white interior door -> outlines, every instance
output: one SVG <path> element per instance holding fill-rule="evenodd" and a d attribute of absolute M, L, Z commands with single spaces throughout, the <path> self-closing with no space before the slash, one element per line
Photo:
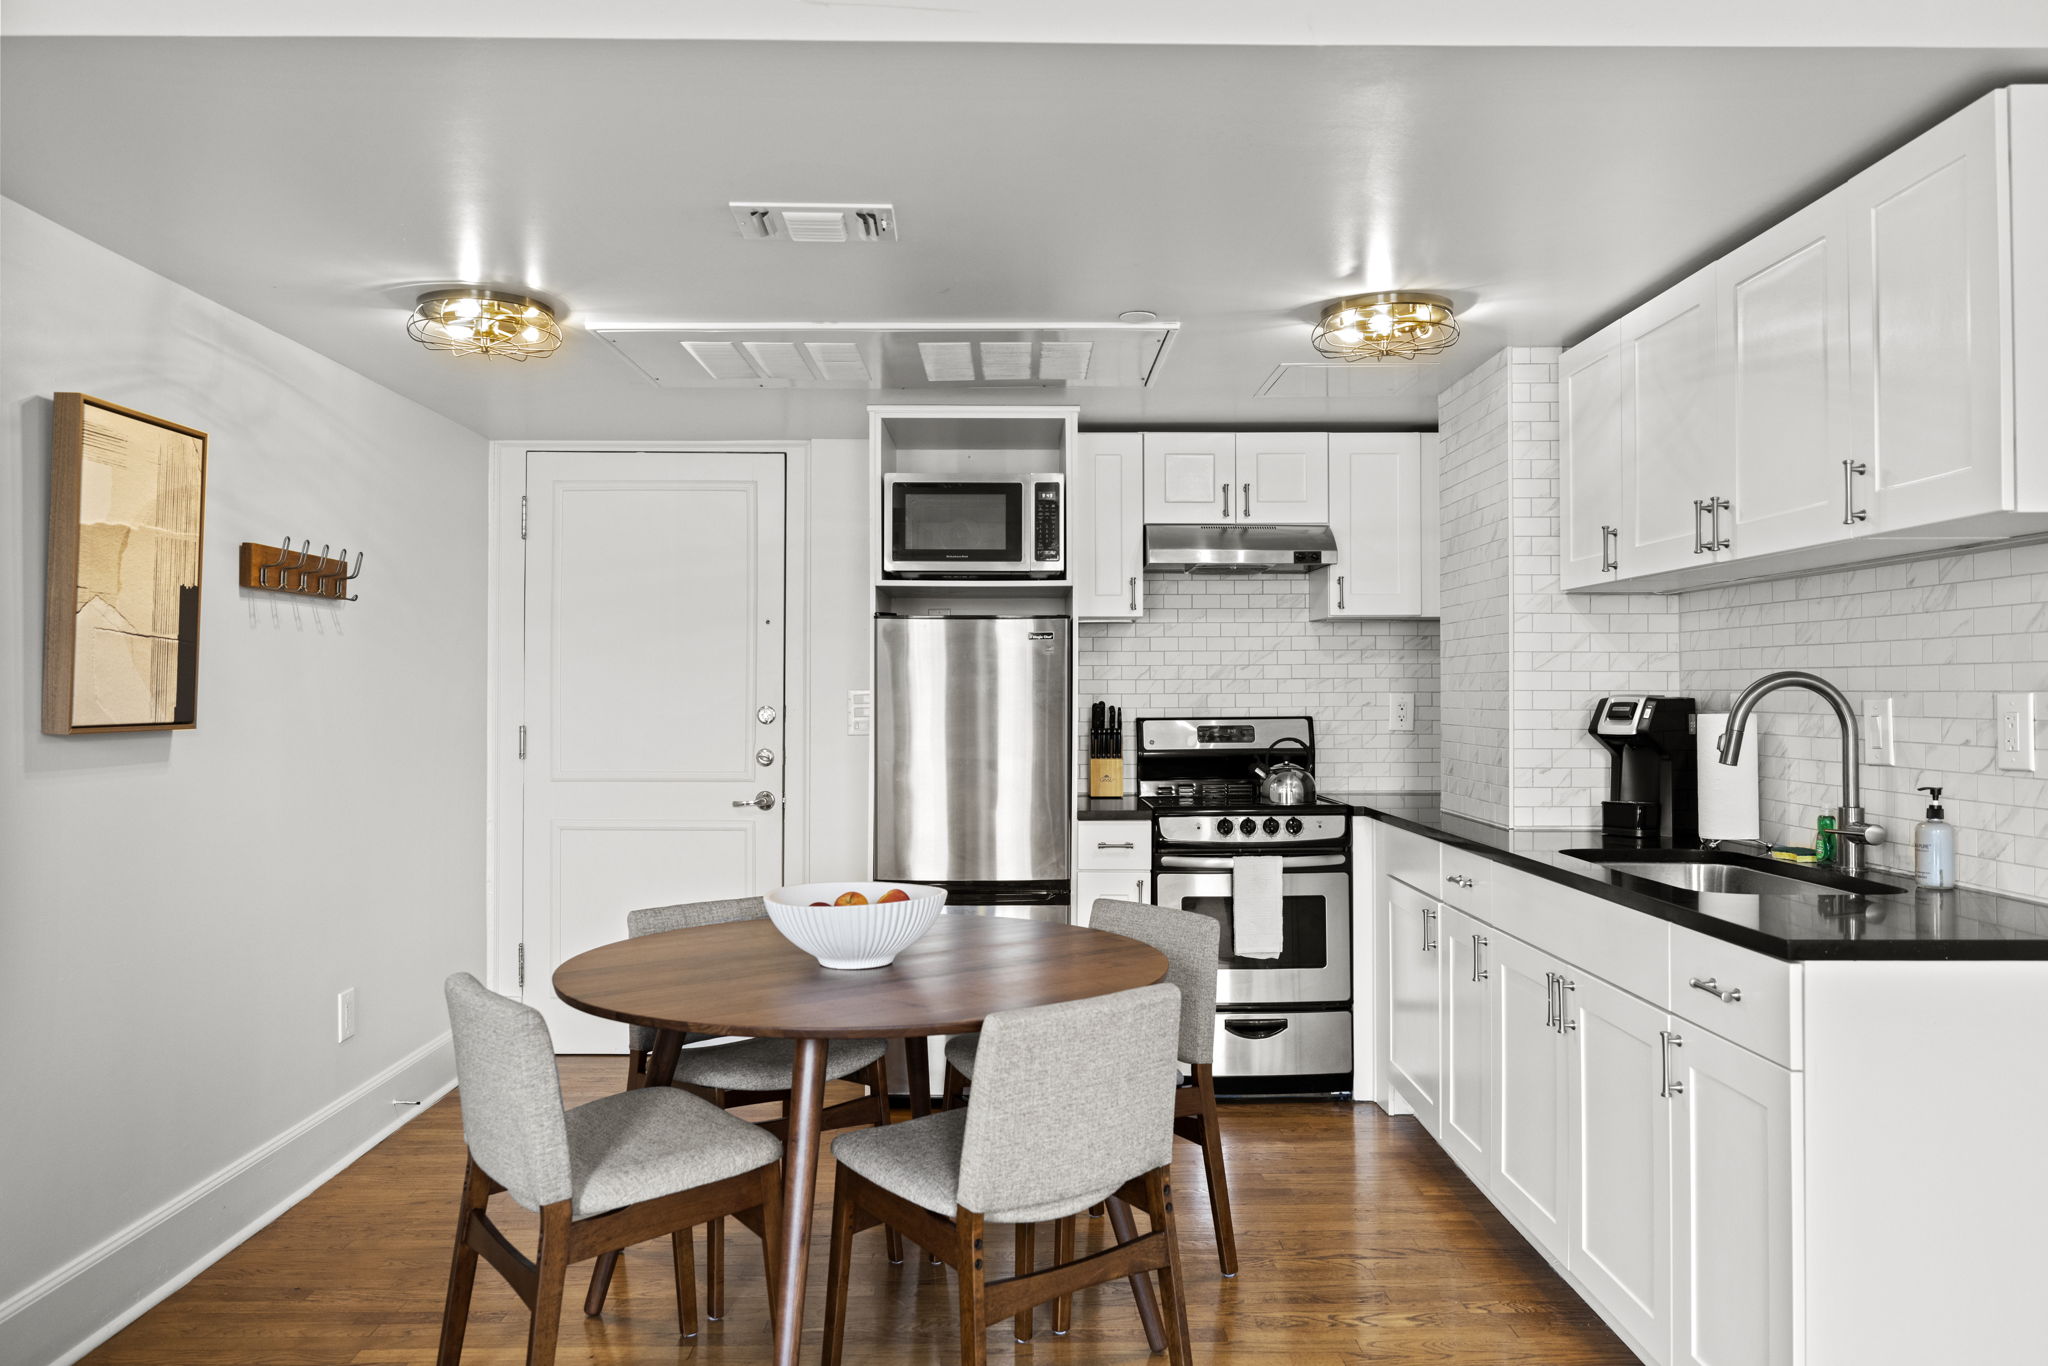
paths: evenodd
<path fill-rule="evenodd" d="M 784 460 L 780 453 L 532 453 L 528 455 L 523 794 L 525 997 L 546 1014 L 561 1052 L 623 1052 L 626 1029 L 560 1004 L 549 987 L 554 969 L 564 958 L 625 936 L 629 909 L 761 893 L 782 880 Z M 769 810 L 751 804 L 760 792 L 777 799 Z"/>

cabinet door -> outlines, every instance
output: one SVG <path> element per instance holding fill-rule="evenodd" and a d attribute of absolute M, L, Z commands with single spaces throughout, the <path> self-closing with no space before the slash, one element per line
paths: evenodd
<path fill-rule="evenodd" d="M 1622 573 L 1630 577 L 1682 568 L 1714 554 L 1711 499 L 1728 496 L 1726 460 L 1717 422 L 1724 412 L 1718 398 L 1713 277 L 1711 269 L 1696 274 L 1619 322 L 1622 383 Z M 1731 530 L 1723 513 L 1723 531 Z"/>
<path fill-rule="evenodd" d="M 1394 1082 L 1399 1084 L 1426 1129 L 1433 1134 L 1439 1132 L 1439 1101 L 1441 1086 L 1439 1025 L 1441 978 L 1438 947 L 1439 907 L 1433 899 L 1397 881 L 1388 881 L 1388 1059 Z"/>
<path fill-rule="evenodd" d="M 1560 448 L 1561 586 L 1570 591 L 1615 579 L 1622 508 L 1622 387 L 1619 331 L 1612 326 L 1563 354 L 1560 365 Z"/>
<path fill-rule="evenodd" d="M 1081 433 L 1068 479 L 1068 534 L 1069 576 L 1073 584 L 1073 616 L 1078 619 L 1132 619 L 1141 615 L 1143 580 L 1143 438 L 1137 434 Z"/>
<path fill-rule="evenodd" d="M 1484 1179 L 1491 1153 L 1493 1045 L 1491 974 L 1491 930 L 1452 907 L 1443 907 L 1440 917 L 1439 955 L 1443 971 L 1441 1043 L 1442 1077 L 1439 1142 L 1475 1178 Z"/>
<path fill-rule="evenodd" d="M 1076 870 L 1071 883 L 1070 923 L 1086 927 L 1090 922 L 1095 902 L 1102 897 L 1150 904 L 1150 880 L 1144 870 Z"/>
<path fill-rule="evenodd" d="M 1572 1133 L 1573 1183 L 1578 1193 L 1568 1264 L 1597 1303 L 1644 1344 L 1665 1344 L 1671 1333 L 1670 1151 L 1671 1105 L 1664 1088 L 1664 1036 L 1671 1023 L 1665 1013 L 1600 980 L 1566 968 L 1564 1028 L 1572 1056 Z"/>
<path fill-rule="evenodd" d="M 1312 620 L 1418 616 L 1423 608 L 1423 519 L 1421 435 L 1412 433 L 1340 433 L 1329 436 L 1330 524 L 1337 543 L 1337 564 L 1311 576 L 1310 609 Z"/>
<path fill-rule="evenodd" d="M 1326 523 L 1330 516 L 1330 502 L 1328 436 L 1322 433 L 1257 433 L 1237 435 L 1235 449 L 1239 499 L 1237 520 L 1255 523 Z"/>
<path fill-rule="evenodd" d="M 1493 934 L 1489 983 L 1493 992 L 1495 1133 L 1489 1187 L 1496 1204 L 1512 1213 L 1544 1248 L 1562 1262 L 1568 1254 L 1573 1168 L 1569 1158 L 1569 1084 L 1566 1042 L 1556 1023 L 1552 984 L 1563 968 L 1557 961 L 1516 940 Z"/>
<path fill-rule="evenodd" d="M 1734 250 L 1715 267 L 1721 354 L 1726 364 L 1731 466 L 1728 513 L 1736 558 L 1819 545 L 1851 535 L 1856 524 L 1845 516 L 1859 490 L 1846 482 L 1844 462 L 1852 458 L 1850 377 L 1847 218 L 1840 196 L 1829 196 Z"/>
<path fill-rule="evenodd" d="M 1867 461 L 1868 530 L 1894 533 L 2005 507 L 2000 388 L 2003 369 L 1998 172 L 2004 153 L 1998 113 L 2003 94 L 1979 101 L 1859 175 L 1840 191 L 1850 220 L 1849 282 L 1859 458 Z"/>
<path fill-rule="evenodd" d="M 1680 1366 L 1790 1366 L 1797 1358 L 1793 1305 L 1799 1138 L 1794 1118 L 1802 1089 L 1800 1075 L 1681 1021 L 1672 1025 L 1680 1037 L 1670 1050 L 1673 1077 L 1683 1086 L 1676 1099 L 1672 1181 L 1674 1224 L 1674 1308 L 1671 1359 Z"/>
<path fill-rule="evenodd" d="M 1229 433 L 1148 433 L 1143 436 L 1144 466 L 1144 522 L 1199 524 L 1234 520 L 1239 501 L 1236 485 L 1236 437 Z"/>

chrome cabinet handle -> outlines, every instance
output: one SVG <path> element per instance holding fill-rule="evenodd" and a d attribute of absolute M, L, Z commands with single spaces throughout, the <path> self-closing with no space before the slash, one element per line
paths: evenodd
<path fill-rule="evenodd" d="M 1577 1030 L 1577 1021 L 1573 1019 L 1565 998 L 1565 993 L 1576 991 L 1576 983 L 1559 974 L 1558 979 L 1558 993 L 1559 997 L 1558 1026 L 1560 1033 L 1569 1033 Z"/>
<path fill-rule="evenodd" d="M 1721 516 L 1724 511 L 1730 512 L 1730 519 L 1732 523 L 1732 503 L 1728 500 L 1717 496 L 1712 499 L 1712 521 L 1713 539 L 1712 548 L 1717 551 L 1723 551 L 1731 548 L 1733 542 L 1722 534 L 1721 523 Z"/>
<path fill-rule="evenodd" d="M 1673 1077 L 1671 1062 L 1671 1050 L 1683 1045 L 1682 1037 L 1673 1031 L 1660 1031 L 1660 1097 L 1669 1099 L 1684 1093 L 1684 1082 Z"/>
<path fill-rule="evenodd" d="M 1421 951 L 1428 952 L 1436 951 L 1438 947 L 1437 938 L 1434 931 L 1434 923 L 1437 913 L 1434 907 L 1423 907 L 1422 912 L 1424 920 L 1424 940 Z"/>
<path fill-rule="evenodd" d="M 1336 580 L 1337 586 L 1337 610 L 1345 610 L 1345 576 L 1339 575 Z"/>
<path fill-rule="evenodd" d="M 1546 1016 L 1545 1025 L 1547 1029 L 1555 1030 L 1559 1012 L 1557 985 L 1558 978 L 1555 972 L 1546 972 Z"/>
<path fill-rule="evenodd" d="M 1223 504 L 1221 517 L 1227 521 L 1231 516 L 1230 501 L 1231 486 L 1225 482 L 1221 487 Z"/>
<path fill-rule="evenodd" d="M 1472 937 L 1472 982 L 1482 982 L 1488 980 L 1490 972 L 1482 964 L 1482 950 L 1489 945 L 1488 938 L 1474 933 Z"/>
<path fill-rule="evenodd" d="M 767 791 L 760 791 L 752 799 L 744 800 L 736 800 L 731 803 L 734 808 L 747 807 L 754 807 L 764 811 L 772 809 L 775 805 L 777 799 L 774 793 Z"/>
<path fill-rule="evenodd" d="M 1694 542 L 1693 553 L 1697 555 L 1706 553 L 1707 549 L 1705 536 L 1702 529 L 1702 515 L 1706 509 L 1708 499 L 1694 499 L 1693 503 L 1694 515 Z"/>
<path fill-rule="evenodd" d="M 1844 525 L 1854 525 L 1867 519 L 1867 512 L 1855 509 L 1855 478 L 1868 472 L 1867 463 L 1845 458 L 1842 462 L 1844 473 Z"/>
<path fill-rule="evenodd" d="M 1137 591 L 1136 586 L 1138 579 L 1133 576 L 1128 579 L 1129 595 L 1129 605 L 1128 610 L 1134 613 L 1138 611 Z"/>
<path fill-rule="evenodd" d="M 1135 884 L 1134 901 L 1140 904 L 1145 904 L 1146 900 L 1145 891 L 1145 880 L 1141 878 Z"/>
<path fill-rule="evenodd" d="M 1476 886 L 1476 882 L 1472 877 L 1456 874 L 1446 875 L 1446 881 L 1451 885 L 1469 889 Z"/>
<path fill-rule="evenodd" d="M 1689 980 L 1690 987 L 1713 995 L 1725 1003 L 1736 1003 L 1742 1000 L 1742 993 L 1740 987 L 1721 988 L 1714 977 L 1702 978 L 1695 977 Z"/>
<path fill-rule="evenodd" d="M 1134 849 L 1135 845 L 1133 841 L 1115 842 L 1107 842 L 1097 841 L 1097 849 Z"/>
<path fill-rule="evenodd" d="M 1602 555 L 1601 572 L 1605 573 L 1618 571 L 1618 560 L 1613 547 L 1618 548 L 1618 528 L 1611 525 L 1603 525 L 1601 529 L 1602 547 Z"/>
<path fill-rule="evenodd" d="M 1249 511 L 1251 500 L 1251 484 L 1247 482 L 1241 485 L 1242 497 L 1240 503 L 1240 516 L 1249 517 Z"/>

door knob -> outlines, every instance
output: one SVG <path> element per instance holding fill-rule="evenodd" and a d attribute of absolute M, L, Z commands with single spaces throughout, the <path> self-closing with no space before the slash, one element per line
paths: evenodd
<path fill-rule="evenodd" d="M 735 808 L 752 806 L 765 811 L 773 808 L 776 804 L 777 799 L 774 793 L 767 791 L 760 791 L 751 800 L 736 800 L 731 803 Z"/>

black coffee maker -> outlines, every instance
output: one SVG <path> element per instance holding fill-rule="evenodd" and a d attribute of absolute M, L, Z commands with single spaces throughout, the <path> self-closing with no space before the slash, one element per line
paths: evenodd
<path fill-rule="evenodd" d="M 1587 732 L 1610 752 L 1609 799 L 1602 802 L 1602 827 L 1605 834 L 1648 840 L 1667 839 L 1682 843 L 1698 840 L 1698 797 L 1695 706 L 1693 698 L 1638 695 L 1604 697 L 1597 702 Z"/>

